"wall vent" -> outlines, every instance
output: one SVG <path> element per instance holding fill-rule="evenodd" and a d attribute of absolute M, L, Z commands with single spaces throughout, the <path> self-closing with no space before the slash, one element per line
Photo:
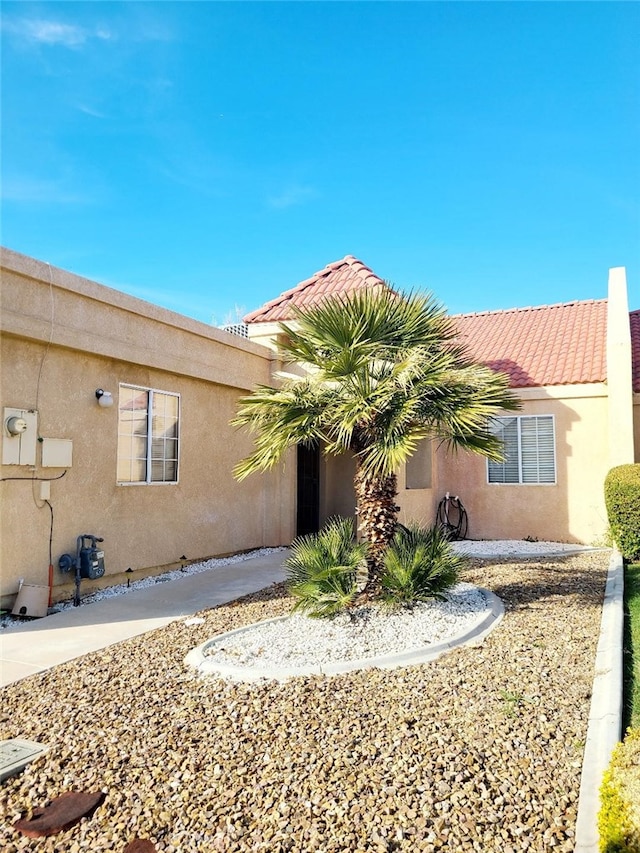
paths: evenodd
<path fill-rule="evenodd" d="M 248 338 L 248 325 L 244 323 L 236 323 L 232 324 L 223 325 L 221 329 L 231 334 L 246 338 Z"/>

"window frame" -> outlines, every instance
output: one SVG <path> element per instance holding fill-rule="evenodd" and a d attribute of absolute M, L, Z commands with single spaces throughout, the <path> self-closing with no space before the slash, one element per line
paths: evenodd
<path fill-rule="evenodd" d="M 181 426 L 181 396 L 179 392 L 168 391 L 153 387 L 143 386 L 132 383 L 119 383 L 119 390 L 125 388 L 146 393 L 147 397 L 147 420 L 146 443 L 146 480 L 119 480 L 118 475 L 118 467 L 120 460 L 120 453 L 119 442 L 121 434 L 120 427 L 120 407 L 118 404 L 118 427 L 117 434 L 118 442 L 116 464 L 116 481 L 118 486 L 174 486 L 179 484 L 180 468 Z M 174 480 L 152 480 L 153 448 L 153 398 L 157 394 L 177 398 L 177 415 L 176 422 L 177 426 L 176 447 L 176 475 Z"/>
<path fill-rule="evenodd" d="M 518 480 L 512 481 L 503 481 L 491 480 L 491 465 L 504 465 L 504 463 L 497 463 L 486 460 L 487 484 L 491 486 L 557 486 L 557 464 L 555 414 L 530 414 L 528 415 L 509 415 L 497 416 L 489 420 L 489 431 L 493 422 L 516 421 L 517 458 Z M 523 456 L 522 422 L 528 420 L 537 420 L 544 419 L 549 421 L 551 426 L 551 440 L 553 459 L 553 480 L 542 480 L 538 479 L 534 481 L 523 479 L 523 472 L 524 467 Z M 540 453 L 538 436 L 536 438 L 536 455 Z"/>

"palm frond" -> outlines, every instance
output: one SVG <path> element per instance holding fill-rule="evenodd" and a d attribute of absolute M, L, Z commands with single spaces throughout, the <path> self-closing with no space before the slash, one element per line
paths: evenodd
<path fill-rule="evenodd" d="M 351 364 L 358 363 L 376 356 L 384 358 L 389 351 L 395 361 L 396 354 L 427 343 L 442 345 L 454 338 L 453 328 L 444 308 L 432 295 L 399 294 L 390 289 L 363 289 L 343 297 L 329 298 L 318 305 L 304 310 L 296 309 L 297 331 L 283 325 L 288 340 L 281 346 L 283 351 L 290 359 L 308 362 L 331 372 L 341 364 L 341 355 L 348 351 Z"/>
<path fill-rule="evenodd" d="M 413 522 L 406 528 L 398 529 L 385 555 L 383 572 L 381 582 L 384 597 L 390 604 L 409 604 L 430 599 L 443 597 L 443 593 L 457 582 L 461 570 L 466 563 L 466 559 L 453 551 L 445 534 L 437 527 L 428 528 Z"/>
<path fill-rule="evenodd" d="M 279 390 L 263 386 L 242 400 L 234 424 L 247 427 L 256 435 L 254 452 L 234 469 L 237 477 L 274 466 L 294 444 L 323 444 L 327 453 L 354 452 L 367 474 L 385 476 L 398 468 L 415 450 L 418 440 L 430 436 L 448 444 L 500 459 L 501 444 L 487 428 L 488 419 L 503 410 L 513 410 L 519 406 L 503 375 L 473 363 L 455 339 L 455 331 L 442 306 L 431 295 L 401 295 L 389 289 L 360 290 L 344 298 L 333 298 L 297 314 L 298 329 L 283 326 L 287 339 L 282 348 L 285 356 L 309 368 L 305 378 L 285 377 Z"/>
<path fill-rule="evenodd" d="M 349 606 L 357 594 L 357 575 L 366 563 L 368 547 L 365 543 L 355 543 L 353 523 L 350 519 L 336 517 L 329 520 L 321 532 L 295 539 L 291 546 L 291 555 L 285 562 L 288 590 L 296 600 L 294 608 L 315 617 L 324 617 L 334 615 Z"/>
<path fill-rule="evenodd" d="M 331 391 L 311 381 L 288 381 L 280 388 L 261 386 L 251 396 L 240 398 L 238 411 L 231 423 L 235 426 L 247 426 L 255 435 L 254 452 L 235 467 L 234 474 L 239 480 L 258 470 L 268 470 L 280 461 L 288 450 L 298 444 L 317 444 L 324 438 L 323 417 L 331 397 Z"/>
<path fill-rule="evenodd" d="M 418 409 L 421 419 L 433 428 L 434 434 L 464 448 L 467 442 L 473 443 L 475 435 L 478 431 L 483 439 L 487 437 L 487 420 L 501 410 L 513 411 L 520 407 L 519 402 L 509 388 L 507 376 L 482 366 L 465 366 L 460 369 L 451 369 L 444 372 L 437 383 L 428 382 L 422 389 Z"/>

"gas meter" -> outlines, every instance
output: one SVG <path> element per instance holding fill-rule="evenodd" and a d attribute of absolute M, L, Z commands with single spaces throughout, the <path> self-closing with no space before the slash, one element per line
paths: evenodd
<path fill-rule="evenodd" d="M 104 540 L 91 534 L 84 534 L 77 537 L 75 559 L 69 554 L 63 554 L 60 558 L 58 564 L 61 571 L 67 572 L 75 567 L 75 589 L 74 606 L 78 606 L 80 602 L 80 581 L 82 577 L 90 579 L 97 579 L 105 575 L 104 551 L 97 548 L 97 543 Z M 87 539 L 90 544 L 84 544 Z"/>
<path fill-rule="evenodd" d="M 92 579 L 96 579 L 101 577 L 105 574 L 104 555 L 104 551 L 97 548 L 96 543 L 104 539 L 89 535 L 85 535 L 81 539 L 91 539 L 91 545 L 80 548 L 80 571 L 81 577 Z"/>

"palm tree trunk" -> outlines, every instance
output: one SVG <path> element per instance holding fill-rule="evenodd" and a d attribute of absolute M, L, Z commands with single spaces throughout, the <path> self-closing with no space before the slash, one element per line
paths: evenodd
<path fill-rule="evenodd" d="M 364 593 L 368 595 L 379 593 L 384 554 L 394 534 L 399 508 L 395 501 L 397 494 L 397 479 L 395 474 L 384 476 L 376 476 L 366 475 L 359 466 L 354 479 L 354 485 L 357 504 L 358 529 L 363 538 L 370 543 L 371 549 L 368 565 L 368 578 Z"/>

